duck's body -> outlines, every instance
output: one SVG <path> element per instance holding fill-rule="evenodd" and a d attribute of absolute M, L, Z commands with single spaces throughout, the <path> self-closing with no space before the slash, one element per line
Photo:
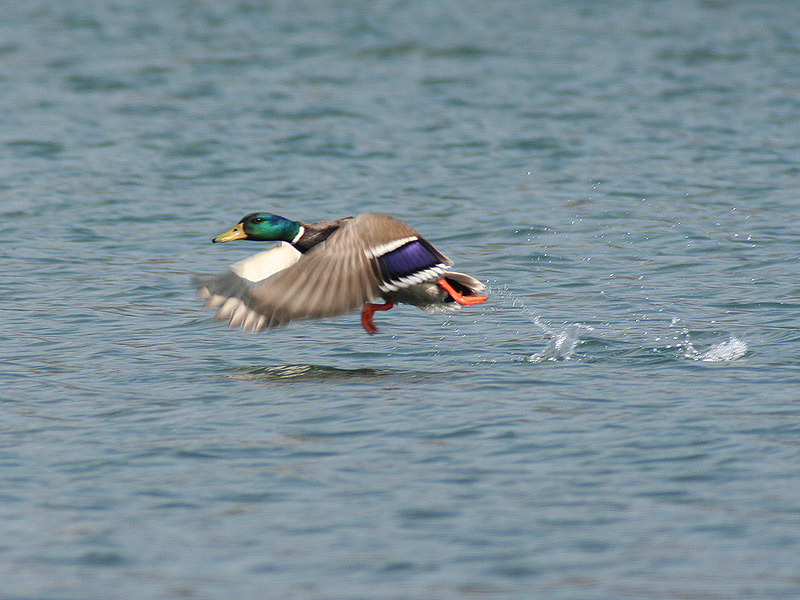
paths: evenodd
<path fill-rule="evenodd" d="M 482 303 L 487 297 L 479 294 L 485 286 L 471 276 L 449 271 L 452 262 L 406 224 L 392 217 L 367 213 L 342 219 L 306 224 L 267 213 L 253 213 L 245 217 L 228 232 L 215 238 L 214 243 L 242 239 L 282 242 L 274 247 L 231 266 L 231 272 L 197 281 L 198 292 L 209 307 L 219 307 L 216 318 L 230 320 L 230 326 L 251 330 L 282 325 L 298 319 L 331 317 L 362 307 L 362 325 L 369 334 L 377 331 L 371 316 L 377 310 L 388 310 L 396 303 L 412 304 L 426 311 L 432 311 Z"/>

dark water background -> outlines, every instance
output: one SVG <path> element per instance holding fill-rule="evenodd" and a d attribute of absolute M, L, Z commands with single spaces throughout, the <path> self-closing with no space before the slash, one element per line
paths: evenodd
<path fill-rule="evenodd" d="M 24 0 L 5 4 L 0 22 L 0 324 L 0 597 L 6 600 L 141 598 L 458 599 L 467 598 L 800 598 L 800 224 L 800 11 L 794 2 L 702 1 L 479 1 L 72 2 Z M 191 275 L 218 271 L 260 248 L 243 243 L 212 247 L 209 239 L 255 209 L 305 220 L 328 219 L 372 209 L 406 219 L 466 271 L 491 284 L 490 302 L 449 316 L 428 316 L 408 307 L 377 315 L 379 335 L 364 335 L 356 315 L 246 337 L 214 324 L 192 296 Z"/>

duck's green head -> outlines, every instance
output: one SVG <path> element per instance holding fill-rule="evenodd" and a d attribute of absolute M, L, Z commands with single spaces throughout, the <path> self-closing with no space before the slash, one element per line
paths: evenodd
<path fill-rule="evenodd" d="M 231 229 L 213 239 L 214 243 L 226 242 L 241 239 L 259 241 L 282 241 L 293 242 L 301 230 L 301 223 L 287 219 L 283 217 L 269 213 L 251 213 L 245 217 Z"/>

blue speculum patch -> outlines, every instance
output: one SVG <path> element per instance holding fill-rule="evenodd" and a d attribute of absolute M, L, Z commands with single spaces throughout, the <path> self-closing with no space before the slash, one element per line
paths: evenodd
<path fill-rule="evenodd" d="M 420 240 L 413 240 L 379 257 L 380 268 L 385 280 L 390 281 L 411 275 L 441 264 L 441 259 L 435 254 Z"/>

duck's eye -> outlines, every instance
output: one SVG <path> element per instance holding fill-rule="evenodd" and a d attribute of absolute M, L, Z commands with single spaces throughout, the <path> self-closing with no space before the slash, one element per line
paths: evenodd
<path fill-rule="evenodd" d="M 260 217 L 256 217 L 251 220 L 251 222 L 254 224 L 259 224 L 264 222 L 264 219 Z"/>

